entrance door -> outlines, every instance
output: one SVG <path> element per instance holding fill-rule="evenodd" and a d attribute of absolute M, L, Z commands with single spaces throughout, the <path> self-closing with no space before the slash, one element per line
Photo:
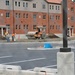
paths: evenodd
<path fill-rule="evenodd" d="M 6 30 L 6 28 L 3 28 L 3 36 L 5 34 Z"/>

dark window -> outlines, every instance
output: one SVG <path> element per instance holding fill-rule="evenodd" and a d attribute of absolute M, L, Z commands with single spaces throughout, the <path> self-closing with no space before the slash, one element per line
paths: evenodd
<path fill-rule="evenodd" d="M 26 29 L 28 29 L 28 25 L 26 25 Z"/>
<path fill-rule="evenodd" d="M 28 18 L 28 14 L 26 14 L 26 18 Z"/>
<path fill-rule="evenodd" d="M 19 12 L 18 16 L 20 19 L 20 15 L 21 15 Z"/>
<path fill-rule="evenodd" d="M 26 3 L 26 7 L 28 7 L 28 3 Z"/>
<path fill-rule="evenodd" d="M 23 29 L 25 29 L 25 25 L 23 25 Z"/>
<path fill-rule="evenodd" d="M 18 29 L 18 25 L 16 25 L 16 29 Z"/>
<path fill-rule="evenodd" d="M 10 24 L 6 24 L 7 28 L 10 29 Z"/>
<path fill-rule="evenodd" d="M 6 1 L 6 5 L 9 5 L 9 1 L 7 0 Z"/>
<path fill-rule="evenodd" d="M 21 25 L 19 25 L 19 29 L 21 29 Z"/>
<path fill-rule="evenodd" d="M 73 17 L 72 15 L 71 20 L 74 21 L 74 16 Z"/>
<path fill-rule="evenodd" d="M 15 0 L 15 6 L 17 6 L 17 2 Z"/>
<path fill-rule="evenodd" d="M 17 14 L 16 12 L 15 17 L 18 18 L 18 13 Z"/>
<path fill-rule="evenodd" d="M 25 12 L 23 15 L 23 18 L 25 18 Z"/>
<path fill-rule="evenodd" d="M 54 25 L 50 25 L 50 29 L 54 29 Z"/>
<path fill-rule="evenodd" d="M 60 6 L 58 6 L 58 10 L 60 10 Z"/>
<path fill-rule="evenodd" d="M 74 10 L 74 8 L 72 6 L 71 9 L 72 13 Z"/>
<path fill-rule="evenodd" d="M 10 17 L 10 13 L 8 12 L 6 12 L 6 17 Z"/>
<path fill-rule="evenodd" d="M 36 29 L 36 25 L 33 25 L 33 29 Z"/>
<path fill-rule="evenodd" d="M 43 15 L 43 19 L 46 19 L 46 15 Z"/>
<path fill-rule="evenodd" d="M 25 7 L 25 3 L 23 1 L 23 7 Z"/>
<path fill-rule="evenodd" d="M 20 7 L 20 2 L 18 2 L 18 6 Z"/>
<path fill-rule="evenodd" d="M 60 28 L 60 26 L 58 25 L 56 25 L 56 29 L 59 30 Z"/>
<path fill-rule="evenodd" d="M 52 9 L 54 9 L 54 6 L 52 4 Z"/>
<path fill-rule="evenodd" d="M 33 4 L 33 8 L 36 8 L 36 4 L 34 2 Z"/>
<path fill-rule="evenodd" d="M 50 19 L 53 20 L 54 20 L 54 15 L 50 15 Z"/>
<path fill-rule="evenodd" d="M 46 8 L 44 3 L 42 6 L 43 10 L 44 9 Z"/>
<path fill-rule="evenodd" d="M 33 15 L 33 19 L 36 19 L 36 16 L 38 15 L 34 14 Z"/>
<path fill-rule="evenodd" d="M 57 11 L 57 7 L 56 5 L 56 9 Z"/>
<path fill-rule="evenodd" d="M 51 6 L 50 4 L 50 8 L 51 10 Z"/>

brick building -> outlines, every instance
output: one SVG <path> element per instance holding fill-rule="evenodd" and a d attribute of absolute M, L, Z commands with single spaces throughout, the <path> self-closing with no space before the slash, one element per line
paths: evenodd
<path fill-rule="evenodd" d="M 21 38 L 24 38 L 26 33 L 29 31 L 35 31 L 35 27 L 38 26 L 42 26 L 46 27 L 46 33 L 49 34 L 62 34 L 62 24 L 63 26 L 62 21 L 62 7 L 61 2 L 62 4 L 61 0 L 0 0 L 0 35 L 3 36 L 7 30 L 10 34 L 15 33 L 16 33 L 17 37 L 19 34 Z M 75 6 L 75 4 L 70 0 L 68 0 L 68 30 L 71 35 L 71 37 L 74 32 L 75 34 L 74 23 L 75 25 L 74 19 L 75 17 L 74 16 L 75 10 L 74 12 Z"/>

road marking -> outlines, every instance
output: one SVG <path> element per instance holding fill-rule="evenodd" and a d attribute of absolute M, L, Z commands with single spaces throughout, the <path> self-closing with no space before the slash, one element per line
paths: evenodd
<path fill-rule="evenodd" d="M 47 67 L 56 67 L 58 65 L 51 65 L 49 66 L 44 66 Z"/>
<path fill-rule="evenodd" d="M 3 58 L 8 58 L 13 56 L 1 56 L 0 59 Z"/>
<path fill-rule="evenodd" d="M 44 68 L 47 68 L 50 67 L 48 68 L 52 67 L 50 68 L 55 67 L 58 65 L 51 65 L 49 66 L 44 66 Z M 26 69 L 29 70 L 34 70 L 34 68 L 32 69 Z M 41 68 L 43 68 L 42 66 Z"/>
<path fill-rule="evenodd" d="M 11 64 L 20 63 L 33 61 L 46 59 L 47 58 L 37 58 L 35 59 L 25 60 L 12 62 L 5 63 L 1 63 L 6 65 L 8 64 Z"/>
<path fill-rule="evenodd" d="M 34 51 L 39 50 L 59 50 L 60 47 L 54 48 L 43 48 L 37 47 L 39 48 L 27 48 L 27 50 L 36 50 Z"/>

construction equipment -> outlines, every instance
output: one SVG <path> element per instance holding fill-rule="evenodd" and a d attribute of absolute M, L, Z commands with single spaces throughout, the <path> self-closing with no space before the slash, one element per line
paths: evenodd
<path fill-rule="evenodd" d="M 37 26 L 36 29 L 36 31 L 29 31 L 26 35 L 28 38 L 29 39 L 33 38 L 38 39 L 42 39 L 46 38 L 46 31 L 45 33 L 46 28 L 42 26 Z"/>

